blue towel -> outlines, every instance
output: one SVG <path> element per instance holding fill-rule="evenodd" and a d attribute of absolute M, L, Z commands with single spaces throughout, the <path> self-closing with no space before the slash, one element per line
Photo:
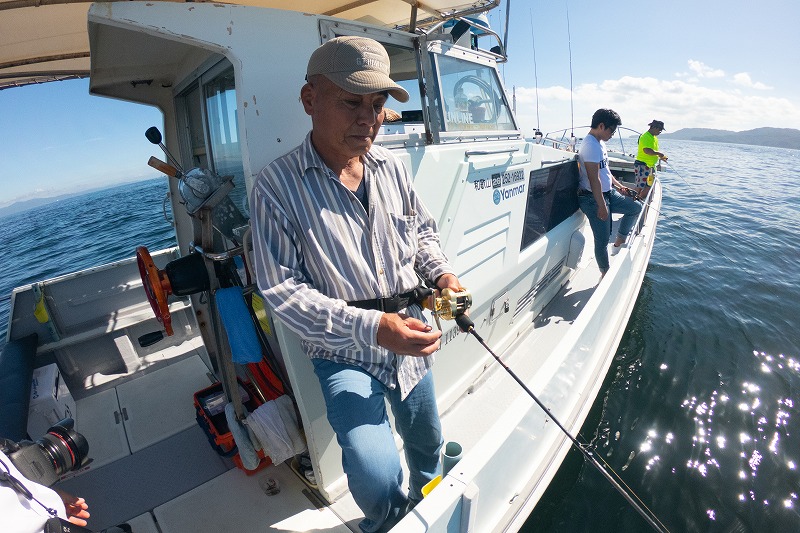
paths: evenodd
<path fill-rule="evenodd" d="M 215 294 L 217 307 L 223 323 L 231 349 L 233 362 L 239 364 L 256 363 L 262 360 L 262 354 L 256 331 L 243 297 L 242 291 L 240 287 L 218 289 Z"/>

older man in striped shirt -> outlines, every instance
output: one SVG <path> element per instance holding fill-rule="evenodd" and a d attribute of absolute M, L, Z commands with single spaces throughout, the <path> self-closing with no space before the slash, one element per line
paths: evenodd
<path fill-rule="evenodd" d="M 301 101 L 312 122 L 312 130 L 300 146 L 269 164 L 258 177 L 250 194 L 258 286 L 276 315 L 300 337 L 321 383 L 329 420 L 341 445 L 343 466 L 352 495 L 366 517 L 359 525 L 364 532 L 382 531 L 394 525 L 421 496 L 421 488 L 439 473 L 439 455 L 443 440 L 430 369 L 442 335 L 427 325 L 413 295 L 419 283 L 417 272 L 443 289 L 461 290 L 460 284 L 442 251 L 435 222 L 414 191 L 408 171 L 390 151 L 372 144 L 384 119 L 387 96 L 406 102 L 410 95 L 390 78 L 389 56 L 379 42 L 361 37 L 340 37 L 325 43 L 310 56 L 306 83 L 301 90 Z M 383 399 L 389 399 L 410 471 L 409 493 L 403 489 L 403 475 Z"/>

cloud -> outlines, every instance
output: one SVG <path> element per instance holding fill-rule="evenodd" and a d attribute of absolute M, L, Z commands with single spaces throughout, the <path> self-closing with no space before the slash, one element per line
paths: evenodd
<path fill-rule="evenodd" d="M 668 131 L 694 127 L 713 128 L 740 131 L 762 127 L 777 127 L 796 128 L 800 121 L 800 106 L 790 99 L 760 94 L 738 88 L 710 86 L 701 82 L 684 79 L 663 80 L 650 77 L 625 76 L 619 79 L 577 85 L 570 100 L 569 88 L 557 87 L 539 88 L 539 106 L 537 119 L 535 89 L 516 86 L 517 115 L 524 132 L 532 131 L 540 122 L 540 128 L 545 132 L 588 125 L 594 110 L 603 107 L 611 107 L 621 114 L 623 125 L 642 132 L 653 118 L 665 121 Z M 741 76 L 738 87 L 743 86 Z M 756 89 L 755 84 L 748 88 Z"/>
<path fill-rule="evenodd" d="M 767 85 L 760 82 L 753 82 L 748 73 L 742 72 L 743 73 L 738 73 L 733 76 L 733 81 L 735 84 L 750 88 L 761 90 L 769 90 L 773 88 Z"/>
<path fill-rule="evenodd" d="M 719 69 L 714 69 L 710 67 L 699 61 L 689 59 L 688 62 L 689 68 L 693 73 L 700 78 L 717 78 L 724 77 L 725 74 L 723 70 Z"/>

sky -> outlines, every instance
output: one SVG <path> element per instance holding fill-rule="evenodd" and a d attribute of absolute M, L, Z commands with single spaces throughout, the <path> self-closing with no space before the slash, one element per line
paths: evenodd
<path fill-rule="evenodd" d="M 624 126 L 643 132 L 654 118 L 665 122 L 667 133 L 684 128 L 711 128 L 740 131 L 761 127 L 800 128 L 800 40 L 797 33 L 800 7 L 798 0 L 666 0 L 659 2 L 620 0 L 593 3 L 588 0 L 512 0 L 508 38 L 508 62 L 500 66 L 507 92 L 516 96 L 517 119 L 527 137 L 537 128 L 545 133 L 568 128 L 586 127 L 595 109 L 608 106 L 620 113 Z M 88 80 L 74 80 L 0 91 L 0 207 L 25 199 L 52 196 L 160 175 L 145 164 L 152 154 L 163 159 L 162 151 L 145 140 L 144 131 L 152 125 L 162 127 L 162 113 L 150 107 L 88 95 Z M 502 38 L 506 31 L 506 2 L 490 13 L 490 25 Z"/>

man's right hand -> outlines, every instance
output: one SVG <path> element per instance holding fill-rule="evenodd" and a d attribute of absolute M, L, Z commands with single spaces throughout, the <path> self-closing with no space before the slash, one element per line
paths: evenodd
<path fill-rule="evenodd" d="M 441 332 L 432 328 L 420 320 L 401 313 L 382 313 L 377 334 L 377 341 L 379 345 L 399 355 L 422 356 L 430 356 L 439 349 Z"/>

